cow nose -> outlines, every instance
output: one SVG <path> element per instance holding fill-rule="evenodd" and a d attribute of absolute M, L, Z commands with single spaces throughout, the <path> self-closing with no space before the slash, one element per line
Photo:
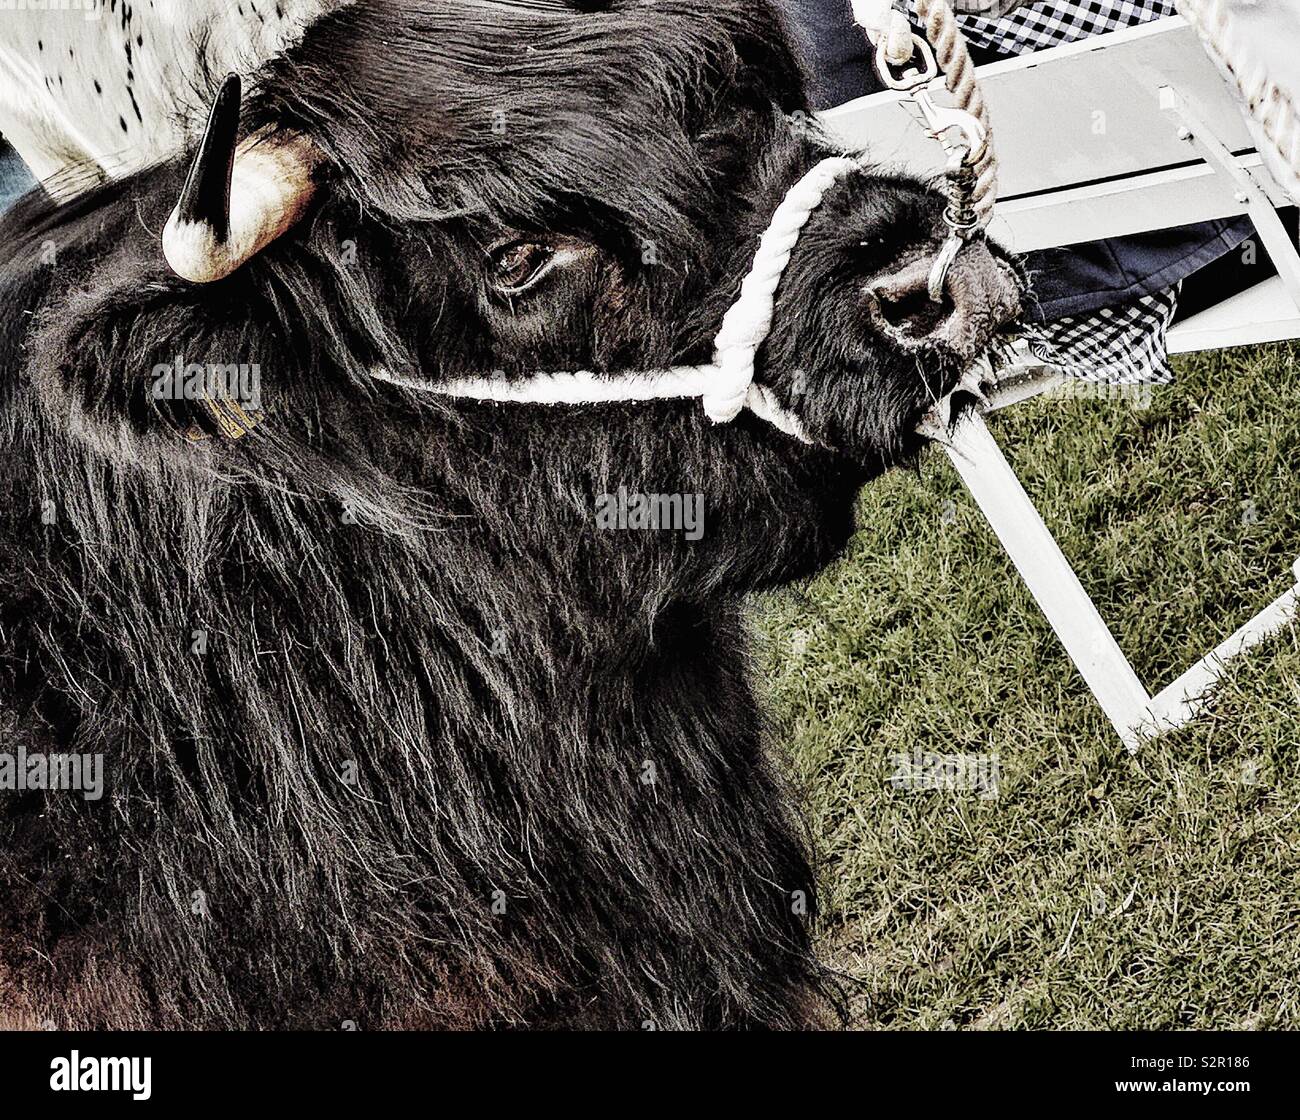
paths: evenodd
<path fill-rule="evenodd" d="M 868 316 L 877 331 L 906 349 L 921 349 L 940 346 L 967 360 L 974 360 L 987 345 L 998 328 L 1020 316 L 1020 285 L 1012 269 L 995 257 L 982 238 L 963 247 L 949 269 L 940 300 L 931 299 L 927 284 L 934 257 L 927 254 L 870 283 L 865 291 Z"/>

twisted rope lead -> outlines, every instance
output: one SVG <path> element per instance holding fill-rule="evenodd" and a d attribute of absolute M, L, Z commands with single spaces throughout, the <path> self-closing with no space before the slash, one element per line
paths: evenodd
<path fill-rule="evenodd" d="M 1225 0 L 1183 0 L 1177 7 L 1199 36 L 1220 68 L 1230 74 L 1264 134 L 1272 144 L 1283 165 L 1291 174 L 1300 180 L 1300 109 L 1293 103 L 1290 93 L 1278 85 L 1263 62 L 1241 41 Z"/>
<path fill-rule="evenodd" d="M 964 162 L 972 171 L 974 180 L 969 187 L 968 204 L 981 228 L 988 224 L 996 201 L 998 164 L 992 141 L 992 129 L 987 106 L 975 74 L 975 66 L 955 15 L 947 0 L 916 0 L 917 13 L 933 50 L 946 87 L 953 98 L 956 107 L 970 114 L 984 127 L 984 137 L 977 150 L 971 151 Z"/>
<path fill-rule="evenodd" d="M 913 53 L 911 28 L 906 16 L 893 8 L 892 0 L 852 0 L 852 9 L 855 22 L 864 29 L 874 45 L 883 36 L 886 43 L 886 56 L 891 64 L 900 66 L 910 60 Z"/>
<path fill-rule="evenodd" d="M 987 106 L 976 78 L 974 64 L 954 12 L 946 0 L 916 0 L 917 14 L 956 108 L 968 113 L 984 127 L 984 140 L 964 160 L 963 169 L 949 173 L 955 194 L 961 193 L 960 205 L 954 205 L 954 213 L 967 210 L 966 223 L 973 229 L 983 228 L 991 218 L 997 195 L 997 160 L 992 143 L 992 131 Z M 886 57 L 891 66 L 900 68 L 911 60 L 914 52 L 911 29 L 906 15 L 893 7 L 893 0 L 852 0 L 853 16 L 873 43 L 886 42 Z"/>

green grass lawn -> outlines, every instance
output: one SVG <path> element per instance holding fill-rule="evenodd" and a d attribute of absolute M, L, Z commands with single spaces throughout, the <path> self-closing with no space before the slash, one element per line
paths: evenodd
<path fill-rule="evenodd" d="M 862 496 L 859 532 L 846 559 L 811 583 L 765 600 L 759 621 L 770 700 L 810 805 L 823 882 L 825 954 L 852 979 L 855 1024 L 863 1028 L 968 1029 L 1283 1028 L 1300 1026 L 1300 639 L 1295 628 L 1235 663 L 1207 715 L 1131 755 L 1124 750 L 945 458 L 932 451 L 917 472 L 894 472 Z M 1145 409 L 1131 400 L 1041 399 L 996 417 L 994 432 L 1148 689 L 1161 688 L 1293 583 L 1289 570 L 1300 549 L 1300 347 L 1271 346 L 1176 361 L 1177 386 L 1156 391 Z M 891 788 L 892 755 L 916 751 L 997 756 L 999 794 Z"/>

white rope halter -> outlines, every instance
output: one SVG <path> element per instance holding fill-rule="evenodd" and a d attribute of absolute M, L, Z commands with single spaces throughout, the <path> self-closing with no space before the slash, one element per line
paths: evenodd
<path fill-rule="evenodd" d="M 762 237 L 750 271 L 742 283 L 739 296 L 727 312 L 715 341 L 714 363 L 606 377 L 587 371 L 536 373 L 515 380 L 503 375 L 440 382 L 400 376 L 385 370 L 373 371 L 376 378 L 406 387 L 447 396 L 486 401 L 557 405 L 593 404 L 700 397 L 706 414 L 715 423 L 728 423 L 746 408 L 783 432 L 806 443 L 813 443 L 797 416 L 782 406 L 770 388 L 754 383 L 756 354 L 771 331 L 776 292 L 804 226 L 834 183 L 862 169 L 859 163 L 846 157 L 833 157 L 821 161 L 788 191 Z"/>
<path fill-rule="evenodd" d="M 589 371 L 535 373 L 516 379 L 502 374 L 441 382 L 411 377 L 380 369 L 372 371 L 377 379 L 421 391 L 452 397 L 504 403 L 579 405 L 699 398 L 713 423 L 729 423 L 746 408 L 787 435 L 809 444 L 814 442 L 798 417 L 784 407 L 770 388 L 754 382 L 756 354 L 771 332 L 776 292 L 804 227 L 834 183 L 863 169 L 858 162 L 845 156 L 823 159 L 788 191 L 762 238 L 750 270 L 715 339 L 713 363 L 605 377 Z M 979 119 L 987 136 L 987 116 L 960 31 L 946 0 L 921 0 L 920 10 L 947 82 L 960 108 Z M 914 38 L 905 15 L 893 9 L 892 0 L 853 0 L 854 17 L 874 44 L 883 41 L 890 62 L 905 63 L 913 56 Z M 995 198 L 996 164 L 987 140 L 976 155 L 973 205 L 981 225 L 987 222 Z"/>

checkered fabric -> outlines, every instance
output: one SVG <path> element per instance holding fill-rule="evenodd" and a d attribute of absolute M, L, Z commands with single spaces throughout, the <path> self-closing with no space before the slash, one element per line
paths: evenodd
<path fill-rule="evenodd" d="M 1175 0 L 1049 0 L 1023 5 L 998 18 L 959 14 L 958 21 L 970 43 L 1005 54 L 1024 54 L 1094 36 L 1176 14 Z M 908 11 L 913 23 L 917 24 L 915 0 L 908 0 Z"/>
<path fill-rule="evenodd" d="M 1036 325 L 1027 334 L 1028 347 L 1033 355 L 1066 375 L 1083 380 L 1120 385 L 1143 384 L 1167 384 L 1173 380 L 1166 349 L 1167 329 L 1175 314 L 1179 288 L 1175 288 L 1116 308 L 1106 308 L 1084 316 L 1064 318 Z"/>
<path fill-rule="evenodd" d="M 1164 384 L 1172 380 L 1166 349 L 1166 333 L 1176 311 L 1179 287 L 1128 304 L 1083 315 L 1028 326 L 1025 337 L 1032 354 L 1074 378 L 1112 384 Z M 959 14 L 958 21 L 970 43 L 1004 54 L 1026 54 L 1176 14 L 1175 0 L 1051 0 L 1026 4 L 996 18 Z M 914 0 L 908 0 L 908 13 L 919 31 Z"/>

